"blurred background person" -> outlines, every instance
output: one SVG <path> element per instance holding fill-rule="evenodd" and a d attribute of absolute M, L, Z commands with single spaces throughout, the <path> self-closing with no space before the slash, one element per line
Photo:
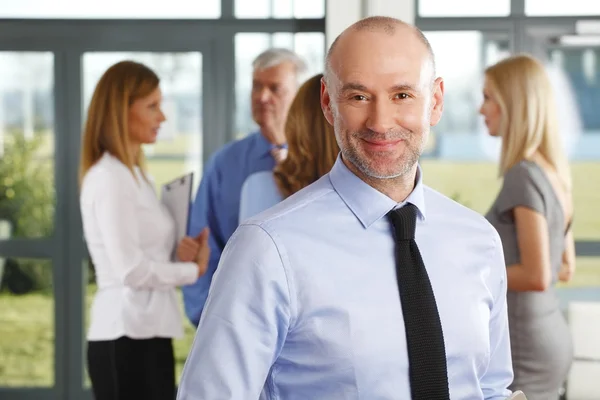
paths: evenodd
<path fill-rule="evenodd" d="M 575 270 L 575 254 L 572 230 L 573 207 L 570 170 L 559 132 L 555 100 L 549 79 L 542 64 L 528 55 L 518 55 L 506 59 L 488 68 L 485 73 L 484 100 L 480 110 L 490 135 L 501 137 L 500 173 L 503 177 L 503 185 L 495 201 L 486 216 L 499 232 L 503 244 L 508 280 L 508 309 L 514 377 L 512 388 L 523 390 L 530 400 L 550 400 L 559 398 L 559 392 L 567 377 L 573 357 L 572 340 L 555 291 L 555 283 L 559 280 L 568 281 Z"/>
<path fill-rule="evenodd" d="M 80 172 L 80 204 L 85 238 L 96 271 L 98 290 L 93 300 L 87 350 L 88 370 L 96 400 L 135 399 L 173 399 L 175 392 L 175 377 L 172 339 L 183 336 L 183 326 L 175 287 L 193 282 L 206 271 L 209 256 L 208 231 L 204 230 L 195 238 L 184 238 L 176 247 L 175 224 L 167 209 L 159 203 L 151 178 L 144 169 L 144 158 L 141 145 L 154 143 L 165 117 L 161 109 L 161 94 L 158 75 L 144 65 L 125 60 L 110 67 L 97 84 L 89 107 L 82 145 Z M 175 247 L 177 262 L 171 260 Z"/>
<path fill-rule="evenodd" d="M 212 277 L 216 270 L 223 249 L 239 223 L 240 196 L 243 183 L 252 174 L 259 171 L 272 171 L 276 164 L 286 158 L 287 147 L 284 126 L 288 111 L 298 88 L 307 70 L 306 63 L 295 53 L 290 50 L 276 48 L 267 50 L 256 57 L 252 64 L 253 68 L 251 99 L 253 119 L 261 129 L 240 140 L 229 143 L 215 153 L 208 162 L 191 210 L 189 232 L 190 236 L 196 236 L 207 226 L 210 230 L 209 244 L 211 252 L 207 273 L 194 284 L 183 288 L 185 311 L 192 324 L 197 325 L 207 297 Z"/>
<path fill-rule="evenodd" d="M 317 74 L 309 79 L 300 87 L 289 110 L 285 127 L 285 132 L 288 144 L 288 154 L 286 159 L 275 167 L 273 171 L 264 171 L 253 174 L 245 182 L 242 189 L 240 207 L 240 222 L 272 206 L 314 182 L 330 171 L 336 160 L 339 149 L 332 126 L 328 123 L 322 111 L 320 103 L 320 95 L 322 74 Z"/>

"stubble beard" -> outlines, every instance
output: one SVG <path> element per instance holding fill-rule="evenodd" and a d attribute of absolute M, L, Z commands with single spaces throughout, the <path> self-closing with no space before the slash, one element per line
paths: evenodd
<path fill-rule="evenodd" d="M 413 145 L 412 141 L 414 133 L 407 131 L 391 131 L 384 134 L 379 134 L 371 131 L 361 132 L 345 132 L 336 115 L 335 117 L 334 126 L 340 149 L 344 158 L 354 165 L 362 174 L 369 178 L 379 180 L 388 180 L 402 177 L 411 172 L 418 161 L 423 149 L 424 143 L 417 146 Z M 407 144 L 404 156 L 398 160 L 400 164 L 387 173 L 383 171 L 378 171 L 373 162 L 365 154 L 361 154 L 357 143 L 364 139 L 376 139 L 381 140 L 398 140 L 402 139 Z"/>

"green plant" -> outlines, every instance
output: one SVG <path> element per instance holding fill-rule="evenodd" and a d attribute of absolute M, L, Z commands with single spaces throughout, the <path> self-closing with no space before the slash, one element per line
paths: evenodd
<path fill-rule="evenodd" d="M 0 159 L 0 219 L 8 221 L 11 227 L 11 237 L 23 237 L 27 238 L 48 237 L 52 235 L 54 214 L 54 187 L 53 158 L 48 155 L 44 156 L 42 149 L 46 135 L 39 134 L 30 139 L 25 138 L 23 134 L 18 132 L 5 132 L 3 153 Z M 48 261 L 28 259 L 7 260 L 3 285 L 16 292 L 23 293 L 32 290 L 48 289 L 51 285 L 52 272 Z"/>

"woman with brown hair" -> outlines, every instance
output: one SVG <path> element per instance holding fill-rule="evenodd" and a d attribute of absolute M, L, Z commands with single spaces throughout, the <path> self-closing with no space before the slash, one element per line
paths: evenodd
<path fill-rule="evenodd" d="M 322 74 L 317 74 L 306 81 L 299 89 L 289 110 L 286 121 L 285 132 L 288 145 L 287 157 L 271 171 L 265 171 L 256 173 L 250 176 L 245 182 L 242 189 L 240 209 L 240 222 L 274 205 L 314 182 L 330 171 L 335 162 L 339 152 L 333 128 L 324 117 L 320 103 L 320 94 Z"/>
<path fill-rule="evenodd" d="M 559 132 L 555 100 L 550 81 L 542 64 L 528 55 L 517 55 L 501 61 L 487 69 L 485 74 L 484 99 L 481 111 L 490 135 L 501 137 L 500 173 L 503 178 L 502 188 L 486 217 L 497 230 L 502 241 L 507 272 L 508 295 L 507 299 L 514 378 L 511 388 L 523 390 L 529 400 L 556 400 L 569 371 L 573 355 L 571 337 L 566 321 L 562 314 L 554 287 L 557 280 L 567 281 L 571 279 L 575 266 L 574 242 L 571 227 L 573 212 L 570 170 Z"/>
<path fill-rule="evenodd" d="M 110 67 L 98 82 L 89 106 L 81 153 L 80 178 L 80 204 L 85 238 L 95 268 L 98 288 L 92 304 L 87 350 L 88 370 L 96 400 L 133 399 L 174 399 L 175 379 L 172 339 L 183 335 L 183 327 L 175 287 L 193 283 L 206 271 L 209 254 L 207 229 L 196 238 L 184 238 L 176 247 L 175 226 L 173 219 L 157 198 L 151 178 L 144 169 L 144 158 L 141 145 L 155 142 L 160 126 L 165 119 L 161 109 L 161 95 L 158 76 L 145 65 L 125 60 Z M 177 261 L 171 260 L 174 249 Z"/>

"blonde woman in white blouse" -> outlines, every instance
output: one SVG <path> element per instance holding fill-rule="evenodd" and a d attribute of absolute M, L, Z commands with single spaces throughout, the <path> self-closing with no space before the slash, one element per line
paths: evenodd
<path fill-rule="evenodd" d="M 105 72 L 97 85 L 89 107 L 82 148 L 80 177 L 81 183 L 80 204 L 85 238 L 96 272 L 98 288 L 91 310 L 91 325 L 88 332 L 88 370 L 96 400 L 134 399 L 155 400 L 174 399 L 175 379 L 172 339 L 183 336 L 183 321 L 178 305 L 176 287 L 193 283 L 205 273 L 209 256 L 208 233 L 206 229 L 196 238 L 186 238 L 176 245 L 174 222 L 156 196 L 151 179 L 145 171 L 141 145 L 155 142 L 160 125 L 166 119 L 161 109 L 161 94 L 158 75 L 144 65 L 129 60 L 114 65 Z M 171 260 L 175 247 L 177 261 Z"/>

